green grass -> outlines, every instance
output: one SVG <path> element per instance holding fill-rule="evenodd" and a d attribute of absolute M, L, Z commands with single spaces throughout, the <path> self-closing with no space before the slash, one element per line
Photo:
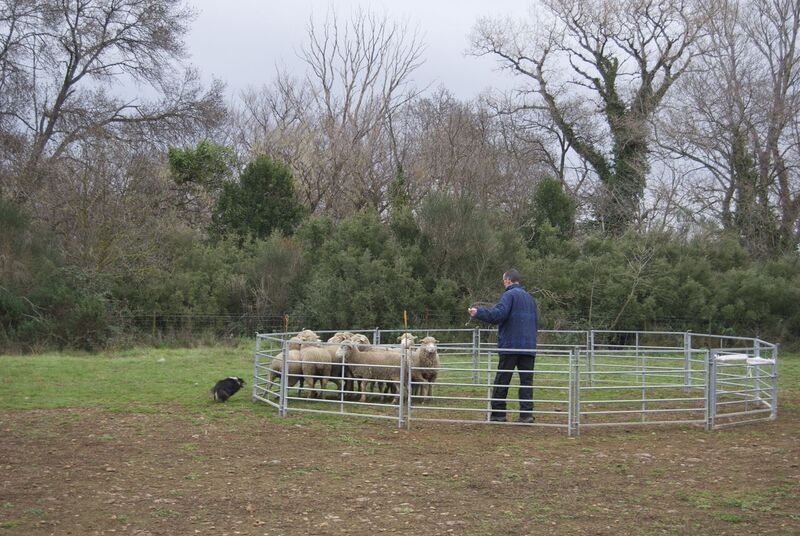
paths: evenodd
<path fill-rule="evenodd" d="M 103 352 L 95 354 L 75 353 L 48 353 L 30 356 L 0 355 L 0 409 L 40 409 L 89 407 L 108 410 L 147 412 L 174 406 L 199 409 L 208 407 L 210 403 L 210 389 L 218 379 L 228 376 L 241 376 L 248 382 L 244 390 L 227 404 L 249 405 L 249 394 L 253 379 L 254 341 L 245 341 L 234 347 L 214 346 L 186 349 L 164 349 L 142 348 Z M 800 354 L 781 354 L 779 364 L 779 383 L 781 391 L 800 389 Z M 547 381 L 545 372 L 537 368 L 537 383 Z M 485 396 L 485 387 L 475 386 L 481 396 Z M 438 394 L 449 394 L 447 388 L 438 390 Z M 562 398 L 561 393 L 555 392 L 554 399 Z"/>
<path fill-rule="evenodd" d="M 210 389 L 218 379 L 228 376 L 240 376 L 247 381 L 246 390 L 230 400 L 231 404 L 248 401 L 253 371 L 253 349 L 243 345 L 236 347 L 219 346 L 187 349 L 136 349 L 94 354 L 70 353 L 48 353 L 30 356 L 0 356 L 0 409 L 42 409 L 88 407 L 119 411 L 155 411 L 166 406 L 203 407 L 210 403 Z"/>

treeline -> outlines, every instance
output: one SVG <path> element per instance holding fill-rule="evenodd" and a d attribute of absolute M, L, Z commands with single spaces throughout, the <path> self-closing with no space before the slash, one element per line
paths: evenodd
<path fill-rule="evenodd" d="M 26 350 L 51 347 L 97 348 L 213 329 L 213 336 L 248 334 L 288 315 L 294 329 L 399 327 L 404 310 L 417 327 L 463 327 L 467 305 L 497 299 L 503 269 L 517 267 L 542 305 L 543 326 L 557 328 L 674 329 L 755 335 L 787 343 L 799 338 L 800 152 L 799 0 L 537 2 L 537 22 L 477 20 L 469 45 L 474 55 L 490 55 L 520 80 L 520 91 L 505 95 L 490 92 L 468 101 L 414 78 L 424 58 L 424 42 L 407 26 L 370 12 L 356 11 L 345 21 L 332 12 L 310 23 L 300 53 L 307 71 L 270 74 L 264 85 L 228 99 L 223 80 L 205 84 L 199 71 L 186 63 L 185 38 L 193 13 L 182 0 L 100 0 L 70 4 L 54 0 L 13 0 L 0 3 L 0 347 Z"/>
<path fill-rule="evenodd" d="M 58 255 L 60 248 L 52 236 L 36 228 L 18 207 L 3 202 L 4 251 L 14 251 L 13 267 L 5 263 L 0 291 L 0 345 L 5 349 L 27 350 L 54 347 L 96 348 L 143 341 L 164 342 L 164 317 L 189 317 L 172 336 L 197 337 L 210 326 L 202 320 L 209 315 L 227 315 L 224 323 L 216 325 L 216 335 L 251 335 L 252 322 L 238 325 L 232 319 L 270 319 L 256 329 L 283 329 L 276 319 L 288 314 L 291 329 L 400 328 L 406 310 L 410 327 L 465 327 L 467 305 L 495 301 L 501 292 L 500 274 L 509 267 L 517 267 L 540 305 L 543 327 L 559 329 L 684 330 L 763 337 L 767 340 L 796 344 L 800 326 L 800 271 L 796 254 L 755 261 L 734 237 L 710 233 L 691 237 L 665 233 L 631 234 L 613 238 L 593 232 L 565 238 L 549 220 L 542 221 L 529 241 L 498 212 L 480 206 L 472 200 L 441 195 L 427 199 L 417 212 L 399 208 L 384 223 L 371 211 L 361 211 L 336 222 L 328 217 L 308 217 L 300 221 L 291 237 L 275 229 L 268 237 L 243 240 L 238 234 L 205 241 L 190 229 L 165 233 L 155 254 L 159 260 L 93 274 Z"/>

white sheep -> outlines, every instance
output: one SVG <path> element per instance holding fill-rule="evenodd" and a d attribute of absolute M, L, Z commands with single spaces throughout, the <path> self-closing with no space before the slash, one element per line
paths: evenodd
<path fill-rule="evenodd" d="M 370 342 L 369 338 L 362 334 L 352 334 L 349 339 L 357 343 L 359 350 L 363 351 L 368 350 L 372 348 L 371 342 Z"/>
<path fill-rule="evenodd" d="M 300 357 L 302 374 L 301 389 L 304 383 L 308 384 L 311 398 L 322 398 L 329 379 L 339 384 L 339 382 L 331 377 L 332 371 L 332 367 L 335 357 L 335 349 L 333 353 L 329 350 L 336 346 L 324 347 L 319 342 L 308 342 L 302 344 L 300 351 Z M 315 390 L 316 382 L 320 384 L 319 391 Z"/>
<path fill-rule="evenodd" d="M 299 333 L 288 340 L 288 355 L 287 360 L 288 368 L 287 387 L 291 387 L 300 381 L 300 389 L 303 389 L 303 383 L 302 362 L 300 356 L 301 345 L 305 342 L 314 341 L 318 341 L 319 337 L 311 330 L 304 330 Z M 283 364 L 283 356 L 282 353 L 272 359 L 269 371 L 269 380 L 275 384 L 282 374 Z"/>
<path fill-rule="evenodd" d="M 335 384 L 340 391 L 342 387 L 341 378 L 345 377 L 342 368 L 342 362 L 335 356 L 339 343 L 348 340 L 356 342 L 361 350 L 370 348 L 369 339 L 362 335 L 345 331 L 336 333 L 327 340 L 328 344 L 321 344 L 315 341 L 304 343 L 300 355 L 300 361 L 302 361 L 302 369 L 303 381 L 301 387 L 306 382 L 311 390 L 311 398 L 322 397 L 328 381 Z M 345 390 L 351 390 L 352 385 L 345 382 Z M 319 381 L 319 390 L 314 389 Z"/>
<path fill-rule="evenodd" d="M 417 375 L 421 376 L 423 383 L 414 383 L 414 394 L 422 394 L 425 400 L 430 400 L 432 396 L 432 388 L 437 378 L 440 365 L 437 347 L 438 340 L 431 336 L 427 336 L 420 341 L 420 346 L 412 353 L 412 379 Z"/>
<path fill-rule="evenodd" d="M 386 348 L 373 348 L 361 350 L 358 342 L 352 340 L 342 342 L 336 353 L 338 359 L 345 364 L 358 385 L 358 389 L 361 393 L 360 401 L 365 402 L 367 393 L 361 388 L 364 382 L 373 380 L 384 383 L 387 387 L 385 393 L 392 389 L 399 382 L 402 357 L 399 351 Z"/>
<path fill-rule="evenodd" d="M 432 384 L 435 382 L 438 375 L 438 369 L 440 365 L 437 348 L 438 341 L 433 336 L 427 336 L 420 341 L 420 346 L 411 354 L 411 371 L 410 376 L 412 384 L 412 394 L 415 395 L 423 394 L 428 400 L 432 395 Z M 398 339 L 403 350 L 412 349 L 417 337 L 409 333 L 403 333 Z"/>

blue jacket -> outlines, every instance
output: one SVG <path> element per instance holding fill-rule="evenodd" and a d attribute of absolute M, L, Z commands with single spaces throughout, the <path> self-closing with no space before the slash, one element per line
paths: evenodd
<path fill-rule="evenodd" d="M 537 304 L 534 298 L 516 282 L 507 288 L 501 297 L 500 301 L 492 308 L 479 308 L 476 313 L 475 318 L 489 323 L 498 325 L 498 348 L 517 350 L 512 352 L 498 352 L 501 353 L 533 353 L 537 346 L 538 322 Z M 523 350 L 532 350 L 527 352 Z"/>

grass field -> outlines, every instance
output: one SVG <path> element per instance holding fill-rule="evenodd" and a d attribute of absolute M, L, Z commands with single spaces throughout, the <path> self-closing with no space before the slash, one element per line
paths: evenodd
<path fill-rule="evenodd" d="M 800 355 L 780 355 L 778 420 L 707 433 L 696 427 L 670 427 L 597 429 L 569 439 L 564 431 L 534 428 L 424 423 L 399 431 L 394 423 L 325 415 L 292 414 L 284 420 L 271 407 L 249 401 L 254 349 L 251 340 L 238 345 L 187 349 L 136 349 L 90 355 L 66 353 L 0 357 L 0 535 L 93 534 L 181 535 L 186 534 L 373 534 L 377 533 L 485 535 L 496 534 L 800 534 L 800 426 Z M 247 389 L 224 404 L 213 403 L 208 392 L 216 380 L 233 374 L 247 379 Z"/>

